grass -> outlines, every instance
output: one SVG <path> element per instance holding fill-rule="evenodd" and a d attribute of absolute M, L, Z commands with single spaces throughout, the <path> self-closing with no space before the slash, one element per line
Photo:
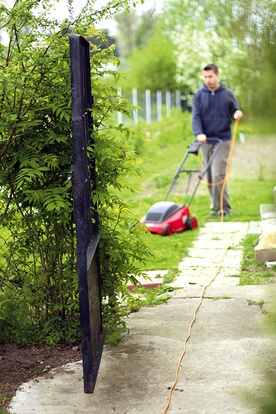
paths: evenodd
<path fill-rule="evenodd" d="M 240 285 L 256 285 L 264 283 L 269 283 L 276 278 L 276 266 L 272 266 L 270 270 L 262 263 L 257 261 L 255 257 L 255 252 L 254 248 L 258 243 L 259 239 L 259 235 L 250 235 L 245 238 L 243 244 L 243 248 L 244 254 L 241 266 L 240 281 Z"/>
<path fill-rule="evenodd" d="M 166 124 L 161 122 L 150 125 L 150 131 L 153 137 L 148 145 L 140 155 L 143 160 L 144 178 L 144 189 L 133 202 L 133 214 L 138 221 L 153 203 L 163 200 L 168 187 L 186 149 L 188 141 L 194 139 L 189 135 L 188 126 L 188 117 L 183 115 L 183 122 L 179 124 L 179 118 L 175 122 L 175 129 L 170 119 L 168 130 Z M 274 204 L 272 191 L 276 183 L 267 180 L 264 165 L 259 165 L 255 175 L 255 179 L 230 179 L 229 186 L 233 212 L 229 221 L 238 222 L 260 221 L 260 204 Z M 173 276 L 179 263 L 188 252 L 188 248 L 192 245 L 193 241 L 198 235 L 198 230 L 193 230 L 165 237 L 149 234 L 147 241 L 148 249 L 155 252 L 155 257 L 149 256 L 145 264 L 144 270 L 161 269 L 169 269 Z M 244 256 L 242 262 L 240 277 L 240 285 L 258 284 L 275 282 L 276 272 L 276 266 L 269 269 L 262 263 L 258 262 L 255 257 L 255 248 L 259 239 L 259 235 L 249 235 L 243 242 Z M 255 401 L 255 406 L 260 408 L 261 414 L 275 413 L 276 401 L 275 364 L 267 365 L 267 361 L 272 361 L 272 356 L 268 355 L 266 361 L 264 355 L 259 365 L 264 367 L 262 372 L 264 381 L 261 387 L 261 392 L 256 393 L 246 389 L 245 393 L 248 399 Z M 275 121 L 267 121 L 254 119 L 247 124 L 242 124 L 240 132 L 251 135 L 250 140 L 254 140 L 254 136 L 262 136 L 264 140 L 266 135 L 275 135 Z M 205 188 L 197 193 L 191 205 L 191 214 L 196 216 L 200 227 L 204 226 L 206 222 L 206 217 L 209 212 L 209 197 Z M 133 310 L 147 304 L 162 303 L 167 300 L 168 291 L 164 292 L 160 289 L 155 297 L 154 292 L 149 292 L 150 297 L 145 296 L 144 292 L 137 292 L 137 296 L 133 298 Z M 276 332 L 276 307 L 269 315 L 268 321 L 270 325 L 269 330 L 274 336 Z M 186 204 L 189 197 L 174 193 L 174 202 Z M 264 304 L 264 300 L 257 301 L 247 300 L 248 305 L 256 305 L 262 308 Z M 227 295 L 213 298 L 213 300 L 229 299 Z"/>
<path fill-rule="evenodd" d="M 132 177 L 133 186 L 141 185 L 141 192 L 136 196 L 123 191 L 120 196 L 131 206 L 131 213 L 134 221 L 139 221 L 153 203 L 164 199 L 169 185 L 189 145 L 193 139 L 190 127 L 190 114 L 176 113 L 172 112 L 172 116 L 150 124 L 139 125 L 138 129 L 142 130 L 146 128 L 150 131 L 145 139 L 135 143 L 140 161 L 142 178 Z M 154 291 L 150 289 L 139 289 L 128 303 L 131 310 L 134 311 L 145 305 L 154 305 L 166 302 L 170 295 L 170 288 L 165 284 L 171 282 L 176 275 L 179 262 L 188 254 L 188 250 L 200 231 L 196 230 L 175 233 L 168 237 L 148 234 L 146 238 L 147 249 L 154 254 L 154 258 L 149 254 L 147 259 L 141 270 L 168 270 L 168 275 L 164 277 L 164 284 Z M 230 221 L 243 221 L 260 220 L 259 208 L 261 204 L 270 204 L 274 202 L 272 192 L 275 182 L 267 181 L 265 175 L 264 166 L 260 165 L 256 175 L 257 180 L 238 179 L 230 180 L 229 186 L 233 211 Z M 261 263 L 256 261 L 254 248 L 258 242 L 258 236 L 254 235 L 247 237 L 244 241 L 244 255 L 240 277 L 240 285 L 268 283 L 276 276 L 276 267 L 269 270 Z M 200 228 L 205 225 L 209 211 L 209 197 L 203 182 L 190 207 L 191 214 L 196 216 Z M 254 140 L 254 135 L 266 136 L 275 135 L 275 121 L 254 119 L 241 124 L 239 131 L 251 135 L 250 139 Z M 190 195 L 175 193 L 172 198 L 174 202 L 187 204 Z M 201 157 L 196 157 L 187 163 L 187 168 L 197 168 Z M 212 300 L 229 299 L 228 295 L 214 298 Z M 275 397 L 275 375 L 271 395 Z M 0 240 L 0 248 L 2 247 L 4 238 L 2 232 Z M 252 303 L 248 301 L 248 304 L 263 305 L 263 301 Z M 275 333 L 276 309 L 273 314 L 274 320 L 274 335 Z M 119 332 L 115 344 L 122 338 Z M 4 409 L 0 408 L 0 414 L 5 413 Z M 187 183 L 183 182 L 183 189 Z M 272 410 L 276 409 L 274 404 Z M 265 411 L 271 413 L 276 411 Z"/>
<path fill-rule="evenodd" d="M 168 237 L 163 237 L 158 235 L 150 234 L 147 240 L 148 251 L 154 251 L 154 257 L 149 256 L 145 264 L 144 270 L 168 269 L 172 267 L 176 267 L 181 260 L 187 253 L 190 246 L 198 235 L 199 229 L 189 231 L 185 231 L 181 233 L 174 233 Z M 245 183 L 240 181 L 231 182 L 231 194 L 233 211 L 230 221 L 238 221 L 242 222 L 249 221 L 260 221 L 260 215 L 259 209 L 261 204 L 268 204 L 273 203 L 272 187 L 272 183 L 268 182 L 259 183 L 254 181 Z M 209 212 L 209 197 L 206 190 L 206 195 L 196 195 L 190 207 L 191 214 L 197 217 L 199 227 L 203 227 L 207 221 L 207 216 Z M 149 207 L 156 202 L 162 200 L 161 195 L 159 191 L 160 196 L 145 197 L 141 197 L 132 211 L 134 217 L 138 220 L 145 215 Z M 186 204 L 188 197 L 176 196 L 174 202 Z"/>
<path fill-rule="evenodd" d="M 163 304 L 167 302 L 170 297 L 170 292 L 176 289 L 163 283 L 163 284 L 155 289 L 148 289 L 143 287 L 134 289 L 133 293 L 132 293 L 128 299 L 128 307 L 129 311 L 134 312 L 138 310 L 143 306 L 153 306 Z"/>
<path fill-rule="evenodd" d="M 264 305 L 265 301 L 263 300 L 261 300 L 257 302 L 253 300 L 249 299 L 247 299 L 248 306 L 249 305 L 256 305 L 262 307 Z"/>
<path fill-rule="evenodd" d="M 148 139 L 139 146 L 139 154 L 141 162 L 142 178 L 140 183 L 137 177 L 133 177 L 133 183 L 142 187 L 137 197 L 124 192 L 123 197 L 130 206 L 133 220 L 139 221 L 146 213 L 149 207 L 155 203 L 164 199 L 169 185 L 189 145 L 193 139 L 190 130 L 190 114 L 174 115 L 170 118 L 144 126 L 148 129 Z M 142 306 L 151 306 L 166 302 L 170 296 L 170 291 L 165 283 L 170 283 L 177 272 L 179 262 L 188 254 L 188 250 L 199 233 L 199 229 L 180 233 L 175 233 L 168 237 L 159 236 L 148 233 L 146 239 L 147 248 L 150 252 L 154 252 L 154 256 L 149 255 L 141 270 L 169 270 L 169 275 L 158 289 L 137 289 L 128 301 L 129 310 L 136 311 Z M 276 183 L 266 180 L 265 170 L 259 166 L 259 171 L 256 171 L 255 179 L 230 179 L 229 186 L 233 212 L 229 221 L 237 222 L 260 221 L 260 205 L 274 203 L 272 191 Z M 244 256 L 242 267 L 240 284 L 253 284 L 268 283 L 271 277 L 276 277 L 276 268 L 272 272 L 266 269 L 264 264 L 256 261 L 254 248 L 259 240 L 257 235 L 246 237 L 244 244 Z M 205 225 L 209 211 L 209 200 L 208 191 L 201 182 L 200 188 L 194 198 L 190 208 L 191 214 L 196 216 L 200 228 Z M 252 135 L 250 139 L 254 140 L 253 134 L 266 135 L 275 134 L 274 121 L 262 122 L 255 121 L 251 123 L 242 125 L 241 132 Z M 270 370 L 274 376 L 272 381 L 268 381 L 268 391 L 265 396 L 271 395 L 274 399 L 271 404 L 268 398 L 263 401 L 259 401 L 255 404 L 270 404 L 271 409 L 263 412 L 267 414 L 275 411 L 275 370 Z M 186 204 L 190 194 L 184 195 L 176 192 L 170 201 Z M 215 300 L 229 300 L 229 296 L 225 295 L 211 299 Z M 262 307 L 264 302 L 260 301 L 248 304 Z M 195 164 L 189 165 L 188 169 L 198 165 L 198 159 L 195 159 Z M 187 183 L 182 183 L 184 189 Z M 119 334 L 118 340 L 122 339 Z"/>
<path fill-rule="evenodd" d="M 172 113 L 171 118 L 139 126 L 140 130 L 147 128 L 147 136 L 140 146 L 135 143 L 140 159 L 142 178 L 133 177 L 133 184 L 142 187 L 137 197 L 126 192 L 121 195 L 130 207 L 133 220 L 138 222 L 146 213 L 149 207 L 158 201 L 163 201 L 176 171 L 189 145 L 193 140 L 190 127 L 191 117 L 188 113 L 178 113 Z M 233 211 L 231 215 L 230 221 L 238 221 L 242 222 L 260 220 L 260 205 L 274 203 L 272 190 L 275 183 L 266 180 L 262 173 L 262 180 L 241 178 L 230 179 L 228 183 Z M 198 230 L 193 230 L 180 233 L 175 233 L 168 237 L 150 234 L 147 238 L 147 247 L 149 251 L 153 252 L 154 256 L 149 255 L 142 270 L 159 270 L 176 268 L 178 264 L 187 253 L 189 248 L 198 234 Z M 200 228 L 205 225 L 209 211 L 209 195 L 203 179 L 196 193 L 190 206 L 191 215 L 196 216 Z M 183 175 L 177 183 L 178 190 L 169 196 L 169 200 L 181 204 L 187 204 L 194 186 L 190 184 L 190 190 L 188 194 L 182 194 L 187 185 L 187 176 Z M 184 168 L 197 168 L 200 162 L 200 155 L 196 157 L 190 155 Z M 243 124 L 241 130 L 252 134 L 255 130 L 260 131 L 260 123 L 255 120 L 257 125 L 253 124 Z M 262 135 L 270 137 L 273 122 L 269 121 L 262 125 L 267 129 L 262 131 Z M 254 141 L 254 136 L 249 139 Z M 198 177 L 196 173 L 196 182 Z"/>
<path fill-rule="evenodd" d="M 264 136 L 269 135 L 274 136 L 275 134 L 275 119 L 271 118 L 262 118 L 264 117 L 259 118 L 252 116 L 251 117 L 247 117 L 246 116 L 245 121 L 246 122 L 242 121 L 239 127 L 239 131 L 248 134 L 253 135 Z"/>
<path fill-rule="evenodd" d="M 227 295 L 222 295 L 224 296 L 213 297 L 212 300 L 222 300 L 223 299 L 224 300 L 231 299 L 231 297 Z"/>

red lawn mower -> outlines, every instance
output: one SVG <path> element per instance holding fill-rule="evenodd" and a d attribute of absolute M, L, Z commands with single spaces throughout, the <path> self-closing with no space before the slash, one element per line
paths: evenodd
<path fill-rule="evenodd" d="M 158 202 L 150 207 L 146 215 L 141 219 L 141 223 L 145 224 L 151 233 L 167 236 L 175 232 L 181 232 L 185 230 L 193 229 L 198 227 L 198 225 L 196 217 L 191 216 L 189 208 L 194 196 L 201 181 L 219 150 L 222 144 L 221 139 L 216 139 L 218 143 L 212 155 L 203 170 L 193 169 L 182 169 L 190 153 L 191 154 L 197 155 L 201 144 L 196 140 L 191 143 L 176 172 L 165 197 L 164 201 Z M 190 178 L 191 173 L 200 172 L 197 183 L 187 204 L 185 205 L 167 201 L 168 197 L 181 173 L 188 173 Z"/>

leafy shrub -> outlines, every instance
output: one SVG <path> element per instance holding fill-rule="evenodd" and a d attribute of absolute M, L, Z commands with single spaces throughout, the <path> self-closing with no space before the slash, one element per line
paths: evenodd
<path fill-rule="evenodd" d="M 79 341 L 79 320 L 78 281 L 76 271 L 75 230 L 71 183 L 68 179 L 68 174 L 72 169 L 70 62 L 68 32 L 74 30 L 85 36 L 102 36 L 93 27 L 96 20 L 95 14 L 87 13 L 73 23 L 65 20 L 57 27 L 57 22 L 47 17 L 47 7 L 40 12 L 28 2 L 18 2 L 11 8 L 1 5 L 0 16 L 9 36 L 9 44 L 0 46 L 0 71 L 1 93 L 0 116 L 0 149 L 1 213 L 0 220 L 1 230 L 7 237 L 2 239 L 0 284 L 1 288 L 0 318 L 2 327 L 0 340 L 27 343 L 42 341 L 52 344 L 64 341 Z M 136 171 L 136 157 L 129 143 L 133 134 L 127 129 L 113 124 L 113 113 L 118 110 L 129 114 L 130 108 L 117 97 L 117 88 L 101 81 L 109 63 L 117 64 L 113 46 L 102 50 L 91 44 L 91 71 L 94 102 L 93 113 L 96 148 L 90 148 L 90 156 L 96 156 L 98 179 L 97 192 L 91 195 L 98 206 L 101 222 L 101 270 L 103 279 L 104 321 L 109 326 L 119 323 L 122 311 L 119 302 L 121 286 L 130 275 L 140 272 L 137 264 L 144 254 L 143 243 L 137 230 L 135 234 L 129 234 L 130 210 L 115 193 L 124 187 L 134 191 L 129 180 L 129 170 Z"/>

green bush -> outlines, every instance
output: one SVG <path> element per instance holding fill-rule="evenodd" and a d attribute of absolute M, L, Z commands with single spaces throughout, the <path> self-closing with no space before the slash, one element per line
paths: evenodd
<path fill-rule="evenodd" d="M 46 15 L 48 3 L 38 12 L 35 5 L 28 2 L 18 2 L 11 8 L 1 5 L 0 16 L 9 36 L 9 44 L 0 46 L 0 72 L 1 94 L 0 117 L 0 170 L 1 192 L 0 201 L 1 211 L 0 222 L 2 239 L 0 284 L 1 290 L 0 318 L 2 327 L 0 340 L 29 344 L 33 342 L 42 341 L 52 344 L 64 341 L 70 342 L 79 341 L 79 318 L 78 283 L 76 268 L 75 230 L 71 182 L 67 178 L 72 167 L 70 61 L 68 31 L 74 31 L 85 36 L 102 36 L 93 27 L 104 12 L 96 15 L 87 11 L 69 27 L 67 19 L 58 24 Z M 90 155 L 96 157 L 98 180 L 97 192 L 93 194 L 93 201 L 97 203 L 101 222 L 101 270 L 103 279 L 104 321 L 110 325 L 113 320 L 117 323 L 122 313 L 119 300 L 121 286 L 130 275 L 139 273 L 139 263 L 144 257 L 143 239 L 137 228 L 135 237 L 129 233 L 130 214 L 129 208 L 116 193 L 122 188 L 136 191 L 129 178 L 130 171 L 139 173 L 136 164 L 136 156 L 129 143 L 132 138 L 132 132 L 122 126 L 114 126 L 113 113 L 118 110 L 129 114 L 130 109 L 125 102 L 118 100 L 116 87 L 101 82 L 108 64 L 117 62 L 113 54 L 114 46 L 101 50 L 91 43 L 91 71 L 94 102 L 93 112 L 95 148 L 90 148 Z"/>

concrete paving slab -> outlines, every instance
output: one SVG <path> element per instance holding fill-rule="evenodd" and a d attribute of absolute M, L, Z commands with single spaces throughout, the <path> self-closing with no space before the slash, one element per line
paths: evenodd
<path fill-rule="evenodd" d="M 176 367 L 183 349 L 183 345 L 197 300 L 193 299 L 185 300 L 171 299 L 169 304 L 151 308 L 145 308 L 130 317 L 128 323 L 128 333 L 117 348 L 105 348 L 95 391 L 92 395 L 82 394 L 82 376 L 81 363 L 70 364 L 49 374 L 47 378 L 40 378 L 23 385 L 18 392 L 11 405 L 10 413 L 22 414 L 41 413 L 39 414 L 84 413 L 123 413 L 138 414 L 161 413 L 167 403 L 168 391 L 174 380 Z M 187 345 L 187 353 L 181 367 L 177 389 L 173 395 L 170 412 L 201 413 L 255 413 L 253 407 L 239 396 L 241 389 L 245 384 L 248 389 L 259 389 L 262 378 L 258 370 L 250 366 L 256 357 L 262 355 L 265 346 L 272 346 L 260 332 L 258 322 L 260 311 L 258 306 L 252 307 L 248 306 L 244 299 L 234 299 L 228 300 L 204 300 L 203 308 L 199 310 L 197 320 L 190 340 Z"/>
<path fill-rule="evenodd" d="M 210 277 L 204 278 L 195 278 L 193 282 L 191 279 L 183 280 L 179 281 L 179 283 L 174 283 L 173 286 L 177 289 L 171 294 L 175 297 L 200 297 L 203 289 L 210 281 Z M 226 287 L 225 292 L 227 292 L 228 287 L 236 287 L 238 283 L 238 278 L 228 278 L 227 282 L 224 277 L 222 281 L 215 280 L 212 284 L 212 286 L 220 288 L 221 289 Z M 226 293 L 223 293 L 224 296 Z"/>
<path fill-rule="evenodd" d="M 249 230 L 250 224 L 247 222 L 230 222 L 225 221 L 225 222 L 207 222 L 202 230 L 202 234 L 216 234 L 221 235 L 229 233 L 230 234 L 236 234 L 242 237 L 243 235 L 248 233 L 248 228 Z"/>
<path fill-rule="evenodd" d="M 274 355 L 276 341 L 262 329 L 263 319 L 269 311 L 269 304 L 275 302 L 276 292 L 276 285 L 238 286 L 239 277 L 226 277 L 233 269 L 223 266 L 213 283 L 207 289 L 189 336 L 189 331 L 204 287 L 217 270 L 210 260 L 209 266 L 195 266 L 190 262 L 192 269 L 183 260 L 179 275 L 172 286 L 182 285 L 172 295 L 167 304 L 143 308 L 138 312 L 131 314 L 127 320 L 127 332 L 118 347 L 105 346 L 98 376 L 95 392 L 91 394 L 83 394 L 82 367 L 81 361 L 51 371 L 46 377 L 39 378 L 22 385 L 10 405 L 10 414 L 113 414 L 163 414 L 168 401 L 169 389 L 173 384 L 179 364 L 178 380 L 167 413 L 204 414 L 232 413 L 257 414 L 259 408 L 252 404 L 252 392 L 255 396 L 261 395 L 264 378 L 260 367 Z M 201 250 L 202 236 L 206 247 L 208 233 L 210 242 L 221 223 L 212 223 L 205 235 L 200 233 L 194 248 Z M 237 244 L 249 229 L 247 224 L 227 223 L 229 228 L 242 229 L 242 235 L 234 237 Z M 189 337 L 184 358 L 181 359 L 186 338 Z M 235 255 L 229 255 L 228 260 L 235 259 Z"/>
<path fill-rule="evenodd" d="M 260 234 L 261 232 L 261 222 L 253 221 L 252 220 L 249 224 L 249 225 L 248 229 L 247 234 Z"/>
<path fill-rule="evenodd" d="M 214 256 L 215 257 L 211 256 L 209 258 L 205 257 L 199 258 L 189 257 L 185 258 L 185 260 L 180 263 L 179 266 L 183 268 L 189 268 L 196 269 L 200 268 L 203 269 L 211 267 L 219 266 L 223 258 L 223 267 L 230 268 L 240 268 L 240 258 L 238 257 L 224 257 L 220 255 L 216 255 Z"/>
<path fill-rule="evenodd" d="M 203 268 L 205 269 L 200 269 L 194 265 L 193 268 L 188 268 L 185 263 L 181 263 L 179 266 L 179 270 L 183 273 L 184 276 L 195 277 L 199 276 L 199 270 L 203 276 L 208 277 L 213 276 L 215 271 L 217 271 L 218 267 L 217 266 L 207 267 Z M 220 274 L 225 277 L 234 276 L 238 276 L 240 271 L 240 266 L 237 268 L 224 268 L 220 269 Z"/>
<path fill-rule="evenodd" d="M 130 282 L 129 282 L 125 285 L 127 286 L 129 290 L 134 290 L 135 288 L 139 288 L 144 287 L 150 289 L 156 288 L 160 286 L 163 282 L 163 279 L 161 278 L 156 278 L 158 277 L 153 278 L 137 277 L 136 278 L 136 279 L 138 283 L 135 285 Z"/>
<path fill-rule="evenodd" d="M 187 257 L 191 258 L 205 258 L 210 256 L 210 252 L 205 250 L 193 247 L 188 250 L 188 254 Z M 233 249 L 228 249 L 225 255 L 225 257 L 230 258 L 230 257 L 239 258 L 240 262 L 241 261 L 243 254 L 242 249 L 240 248 L 237 248 Z M 224 252 L 220 252 L 220 256 L 221 258 L 224 254 Z M 183 262 L 185 261 L 185 257 L 182 261 Z"/>
<path fill-rule="evenodd" d="M 221 240 L 214 240 L 210 241 L 211 240 L 206 237 L 205 239 L 200 238 L 196 244 L 197 248 L 202 249 L 206 249 L 206 251 L 210 251 L 211 252 L 216 251 L 216 253 L 220 251 L 220 250 L 224 250 L 229 246 L 229 242 L 225 239 Z M 235 243 L 234 239 L 233 241 L 232 239 L 232 243 Z"/>

